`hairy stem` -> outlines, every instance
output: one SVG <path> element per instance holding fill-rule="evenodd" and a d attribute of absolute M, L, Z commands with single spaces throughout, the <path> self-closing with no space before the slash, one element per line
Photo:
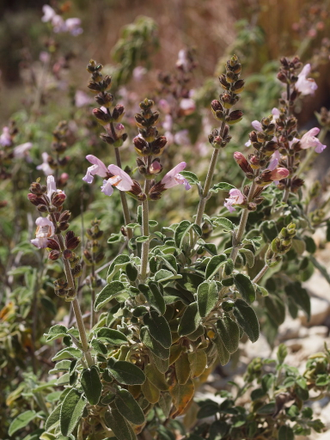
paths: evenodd
<path fill-rule="evenodd" d="M 259 272 L 254 278 L 252 281 L 254 283 L 258 283 L 259 281 L 267 271 L 268 271 L 269 267 L 266 263 L 261 270 Z"/>
<path fill-rule="evenodd" d="M 120 191 L 121 202 L 123 210 L 125 225 L 129 224 L 131 220 L 126 196 L 126 192 Z M 121 164 L 121 160 L 119 151 L 119 147 L 115 148 L 116 162 L 118 167 L 122 168 Z M 128 239 L 130 239 L 133 237 L 133 233 L 132 229 L 128 228 L 126 230 Z"/>
<path fill-rule="evenodd" d="M 241 243 L 245 230 L 249 214 L 249 212 L 248 208 L 244 208 L 241 215 L 240 221 L 237 232 L 233 234 L 233 245 L 230 257 L 233 261 L 235 265 L 235 263 L 239 249 L 240 249 Z M 253 198 L 255 190 L 257 185 L 256 185 L 255 181 L 253 181 L 250 187 L 247 199 L 247 203 L 251 202 Z"/>
<path fill-rule="evenodd" d="M 141 280 L 143 281 L 145 280 L 148 269 L 149 242 L 149 208 L 148 201 L 147 197 L 142 203 L 142 232 L 143 236 L 148 236 L 148 240 L 142 243 L 141 262 Z M 149 181 L 145 179 L 145 190 L 146 197 L 148 193 Z"/>
<path fill-rule="evenodd" d="M 72 305 L 75 316 L 78 329 L 85 358 L 89 367 L 93 365 L 93 360 L 91 355 L 89 351 L 89 348 L 86 331 L 80 307 L 80 305 L 76 296 L 77 295 L 77 291 L 73 275 L 72 274 L 70 265 L 68 260 L 63 258 L 64 268 L 68 284 L 72 291 L 72 295 L 75 296 L 72 302 Z M 57 236 L 61 252 L 65 251 L 65 246 L 64 242 L 63 237 L 59 232 Z M 53 223 L 56 224 L 56 220 L 57 219 L 53 218 Z"/>

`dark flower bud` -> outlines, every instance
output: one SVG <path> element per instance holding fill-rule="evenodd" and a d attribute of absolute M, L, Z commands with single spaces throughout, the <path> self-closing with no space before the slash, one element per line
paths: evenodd
<path fill-rule="evenodd" d="M 146 98 L 145 97 L 144 101 L 140 102 L 140 104 L 139 105 L 142 110 L 147 110 L 153 106 L 154 104 L 154 102 L 153 101 Z"/>
<path fill-rule="evenodd" d="M 92 81 L 90 81 L 88 85 L 88 87 L 91 91 L 96 92 L 98 93 L 102 91 L 102 87 L 101 86 L 98 82 Z"/>
<path fill-rule="evenodd" d="M 220 82 L 222 88 L 226 90 L 229 90 L 230 86 L 230 84 L 231 83 L 227 82 L 226 77 L 223 73 L 219 78 L 219 82 Z"/>
<path fill-rule="evenodd" d="M 278 148 L 278 146 L 277 142 L 273 141 L 268 141 L 270 142 L 267 142 L 264 148 L 265 152 L 270 153 L 268 154 L 273 154 L 276 149 Z"/>
<path fill-rule="evenodd" d="M 164 136 L 160 136 L 151 143 L 150 144 L 151 152 L 154 156 L 158 156 L 162 154 L 165 147 L 167 143 L 167 138 Z"/>
<path fill-rule="evenodd" d="M 70 259 L 72 256 L 72 251 L 68 249 L 66 249 L 63 251 L 63 255 L 64 259 Z"/>
<path fill-rule="evenodd" d="M 71 268 L 72 276 L 73 274 L 74 278 L 79 278 L 77 277 L 81 276 L 82 272 L 82 266 L 81 264 L 77 264 L 72 270 Z"/>
<path fill-rule="evenodd" d="M 60 256 L 60 251 L 58 250 L 51 250 L 48 255 L 48 258 L 53 261 L 56 261 Z"/>
<path fill-rule="evenodd" d="M 151 124 L 139 113 L 138 112 L 135 116 L 135 120 L 138 127 L 140 128 L 147 127 L 153 124 Z"/>
<path fill-rule="evenodd" d="M 88 250 L 85 249 L 83 253 L 83 258 L 85 262 L 87 265 L 91 265 L 93 262 L 93 258 L 91 254 Z"/>
<path fill-rule="evenodd" d="M 219 100 L 213 100 L 211 103 L 211 108 L 214 114 L 218 111 L 223 111 L 223 107 Z"/>
<path fill-rule="evenodd" d="M 65 222 L 61 222 L 58 226 L 60 231 L 64 231 L 68 229 L 69 227 L 69 223 Z"/>
<path fill-rule="evenodd" d="M 142 136 L 147 142 L 151 142 L 155 140 L 156 137 L 157 139 L 158 134 L 158 130 L 153 126 L 152 126 L 145 129 L 139 129 L 139 131 Z"/>
<path fill-rule="evenodd" d="M 280 71 L 279 73 L 278 71 L 277 78 L 278 79 L 283 83 L 287 83 L 288 81 L 288 79 L 286 75 L 283 71 Z"/>
<path fill-rule="evenodd" d="M 150 149 L 149 144 L 143 137 L 139 136 L 136 136 L 133 140 L 134 145 L 137 153 L 142 156 L 149 156 L 151 153 L 151 147 Z"/>
<path fill-rule="evenodd" d="M 114 99 L 113 95 L 109 93 L 99 93 L 95 98 L 96 102 L 101 106 L 108 108 L 110 107 Z"/>
<path fill-rule="evenodd" d="M 90 74 L 91 73 L 97 72 L 102 70 L 103 66 L 102 64 L 99 64 L 95 61 L 91 59 L 89 62 L 89 64 L 87 66 L 87 70 Z"/>
<path fill-rule="evenodd" d="M 239 80 L 234 83 L 231 89 L 231 90 L 233 93 L 238 94 L 242 92 L 244 88 L 245 83 L 244 80 Z M 239 72 L 234 72 L 237 73 Z"/>
<path fill-rule="evenodd" d="M 234 72 L 230 71 L 227 71 L 226 74 L 226 79 L 227 83 L 232 83 L 238 80 L 238 74 L 237 76 Z"/>
<path fill-rule="evenodd" d="M 45 200 L 41 197 L 39 197 L 35 194 L 29 193 L 27 196 L 27 197 L 32 204 L 36 206 L 41 205 L 46 205 L 46 204 Z"/>
<path fill-rule="evenodd" d="M 231 94 L 227 93 L 223 93 L 220 97 L 224 107 L 227 109 L 229 109 L 240 99 L 236 96 L 232 96 Z"/>
<path fill-rule="evenodd" d="M 76 249 L 80 242 L 80 238 L 74 235 L 73 231 L 68 231 L 66 234 L 65 240 L 66 248 L 72 250 Z"/>
<path fill-rule="evenodd" d="M 47 248 L 54 250 L 60 250 L 59 244 L 58 243 L 55 239 L 51 238 L 49 238 L 47 242 Z"/>
<path fill-rule="evenodd" d="M 61 213 L 59 218 L 59 222 L 68 222 L 70 220 L 71 216 L 71 212 L 68 210 L 66 210 Z"/>
<path fill-rule="evenodd" d="M 59 192 L 61 193 L 53 193 L 51 202 L 54 206 L 59 207 L 61 207 L 63 204 L 66 198 L 66 196 L 64 192 Z"/>
<path fill-rule="evenodd" d="M 234 159 L 243 171 L 245 173 L 253 174 L 253 170 L 251 166 L 243 154 L 239 152 L 235 152 L 233 156 L 234 156 Z"/>
<path fill-rule="evenodd" d="M 101 124 L 104 125 L 108 124 L 111 120 L 111 118 L 110 114 L 107 113 L 109 112 L 105 112 L 100 109 L 96 108 L 94 108 L 92 112 L 95 117 L 100 121 L 101 121 Z"/>
<path fill-rule="evenodd" d="M 118 105 L 115 106 L 112 113 L 112 118 L 113 116 L 114 121 L 119 122 L 122 118 L 125 112 L 125 109 L 123 105 L 118 104 Z"/>
<path fill-rule="evenodd" d="M 155 159 L 151 164 L 149 167 L 148 171 L 150 175 L 154 175 L 158 174 L 162 172 L 163 167 L 159 160 L 160 159 Z"/>
<path fill-rule="evenodd" d="M 243 117 L 243 112 L 240 110 L 236 110 L 232 112 L 226 117 L 226 122 L 230 125 L 232 125 L 240 121 Z"/>
<path fill-rule="evenodd" d="M 115 139 L 113 139 L 113 137 L 109 135 L 102 133 L 100 136 L 100 137 L 102 140 L 110 145 L 113 145 L 115 143 Z"/>
<path fill-rule="evenodd" d="M 40 212 L 44 212 L 43 213 L 50 211 L 50 208 L 43 204 L 41 204 L 37 206 L 37 210 Z"/>
<path fill-rule="evenodd" d="M 30 187 L 30 189 L 31 193 L 32 193 L 39 196 L 44 195 L 42 194 L 46 191 L 46 187 L 39 184 L 41 183 L 38 182 L 33 182 Z"/>

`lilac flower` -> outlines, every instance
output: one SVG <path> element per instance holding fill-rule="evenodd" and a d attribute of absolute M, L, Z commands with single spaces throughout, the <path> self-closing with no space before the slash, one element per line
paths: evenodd
<path fill-rule="evenodd" d="M 138 66 L 134 68 L 133 73 L 133 78 L 137 81 L 141 81 L 147 72 L 147 69 L 145 67 L 141 66 Z"/>
<path fill-rule="evenodd" d="M 12 139 L 10 133 L 9 128 L 5 126 L 3 129 L 2 133 L 0 136 L 0 145 L 4 146 L 4 147 L 13 145 L 12 144 Z"/>
<path fill-rule="evenodd" d="M 178 56 L 178 60 L 176 61 L 176 65 L 177 67 L 182 69 L 184 72 L 188 72 L 189 71 L 190 63 L 187 55 L 187 51 L 183 49 L 179 51 Z"/>
<path fill-rule="evenodd" d="M 28 156 L 29 152 L 29 151 L 32 147 L 32 143 L 31 142 L 27 142 L 27 143 L 22 144 L 15 147 L 13 151 L 14 157 L 20 159 Z M 29 158 L 30 160 L 32 159 L 30 158 Z"/>
<path fill-rule="evenodd" d="M 181 99 L 179 107 L 180 107 L 180 110 L 183 115 L 188 115 L 192 114 L 195 110 L 196 109 L 196 105 L 194 100 L 190 98 L 183 98 L 185 99 Z"/>
<path fill-rule="evenodd" d="M 267 168 L 268 169 L 272 171 L 276 168 L 277 168 L 278 164 L 280 160 L 281 156 L 278 150 L 276 150 L 272 155 L 270 159 L 270 162 Z"/>
<path fill-rule="evenodd" d="M 71 35 L 76 36 L 82 33 L 83 31 L 84 30 L 80 27 L 81 23 L 81 20 L 78 18 L 67 18 L 65 22 L 65 29 L 66 31 L 71 33 Z"/>
<path fill-rule="evenodd" d="M 306 133 L 304 134 L 300 140 L 300 147 L 303 149 L 307 149 L 311 147 L 316 147 L 315 150 L 316 153 L 321 153 L 327 146 L 322 144 L 316 136 L 319 133 L 320 129 L 316 127 L 314 127 Z"/>
<path fill-rule="evenodd" d="M 129 191 L 133 188 L 134 183 L 130 176 L 124 171 L 116 165 L 112 164 L 108 166 L 109 173 L 113 174 L 113 177 L 103 181 L 103 185 L 100 190 L 106 195 L 111 196 L 113 192 L 113 186 L 117 187 L 121 191 Z"/>
<path fill-rule="evenodd" d="M 93 164 L 92 166 L 87 169 L 86 175 L 81 179 L 90 184 L 93 182 L 95 174 L 101 177 L 105 177 L 108 175 L 108 171 L 104 163 L 99 159 L 93 155 L 87 155 L 86 158 L 89 162 Z"/>
<path fill-rule="evenodd" d="M 229 191 L 229 198 L 225 199 L 224 205 L 229 211 L 230 212 L 235 212 L 235 207 L 234 209 L 233 205 L 241 205 L 245 203 L 246 199 L 245 197 L 239 189 L 234 188 Z"/>
<path fill-rule="evenodd" d="M 280 110 L 275 107 L 272 109 L 273 121 L 276 122 L 279 117 L 281 112 L 280 111 Z"/>
<path fill-rule="evenodd" d="M 44 5 L 42 8 L 44 15 L 41 19 L 43 22 L 47 22 L 52 21 L 53 18 L 57 15 L 53 8 L 52 8 L 48 5 Z"/>
<path fill-rule="evenodd" d="M 36 168 L 39 170 L 42 170 L 46 176 L 53 174 L 53 170 L 50 166 L 48 160 L 49 156 L 48 153 L 44 152 L 42 154 L 43 163 L 42 164 L 37 166 Z"/>
<path fill-rule="evenodd" d="M 164 185 L 165 189 L 168 189 L 175 186 L 179 184 L 181 184 L 185 185 L 185 189 L 187 190 L 191 188 L 191 187 L 186 179 L 180 174 L 179 174 L 186 166 L 186 162 L 182 162 L 177 165 L 164 176 L 160 183 Z"/>
<path fill-rule="evenodd" d="M 262 131 L 262 125 L 259 121 L 255 120 L 251 122 L 251 124 L 253 128 L 257 131 Z M 246 147 L 249 147 L 251 144 L 251 140 L 248 140 L 245 144 Z"/>
<path fill-rule="evenodd" d="M 49 199 L 50 200 L 51 200 L 53 193 L 60 194 L 58 193 L 63 193 L 64 195 L 64 192 L 56 187 L 56 183 L 55 179 L 53 175 L 49 175 L 47 178 L 47 195 Z"/>
<path fill-rule="evenodd" d="M 298 76 L 298 80 L 295 85 L 295 88 L 303 95 L 313 95 L 318 87 L 314 79 L 306 77 L 310 74 L 311 69 L 311 65 L 310 64 L 306 64 Z"/>
<path fill-rule="evenodd" d="M 55 228 L 53 223 L 47 218 L 43 217 L 39 217 L 36 221 L 37 228 L 36 231 L 36 238 L 31 240 L 31 243 L 35 246 L 40 249 L 42 248 L 46 248 L 48 243 L 48 239 L 54 236 L 55 232 Z"/>

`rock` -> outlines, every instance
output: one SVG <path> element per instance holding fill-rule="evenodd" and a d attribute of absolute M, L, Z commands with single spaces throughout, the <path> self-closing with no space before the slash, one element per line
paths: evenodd
<path fill-rule="evenodd" d="M 311 297 L 311 316 L 310 321 L 307 321 L 306 314 L 299 310 L 298 316 L 300 320 L 301 324 L 307 327 L 318 326 L 322 324 L 326 319 L 330 313 L 330 301 L 324 298 L 318 297 Z"/>
<path fill-rule="evenodd" d="M 329 284 L 323 276 L 317 271 L 315 271 L 310 279 L 304 283 L 303 282 L 303 287 L 306 288 L 311 295 L 316 297 L 320 297 L 330 301 L 330 286 Z M 326 267 L 330 267 L 328 263 Z"/>

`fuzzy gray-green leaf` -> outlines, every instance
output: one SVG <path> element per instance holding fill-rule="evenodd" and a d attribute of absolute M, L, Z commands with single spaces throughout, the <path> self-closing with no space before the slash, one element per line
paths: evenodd
<path fill-rule="evenodd" d="M 205 317 L 209 314 L 216 304 L 219 298 L 218 293 L 217 284 L 213 281 L 206 281 L 198 286 L 197 295 L 197 301 L 198 305 L 199 313 L 201 317 Z"/>
<path fill-rule="evenodd" d="M 96 366 L 93 366 L 84 370 L 81 377 L 81 384 L 87 399 L 91 405 L 97 405 L 100 399 L 102 391 L 102 384 L 99 376 L 99 372 Z"/>

